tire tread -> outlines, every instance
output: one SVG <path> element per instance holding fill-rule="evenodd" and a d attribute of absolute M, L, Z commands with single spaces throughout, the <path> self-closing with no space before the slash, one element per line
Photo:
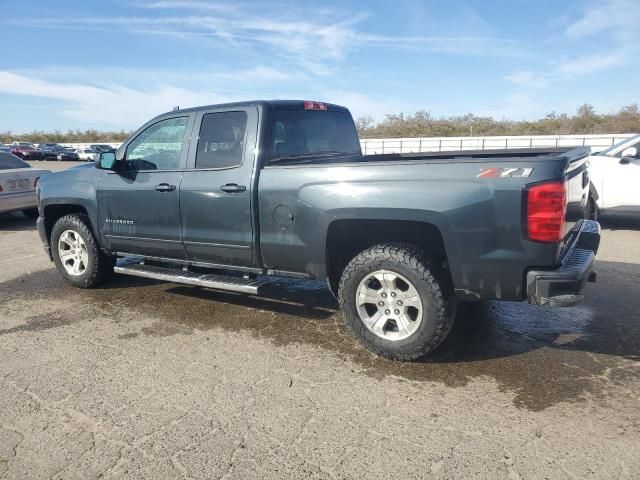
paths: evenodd
<path fill-rule="evenodd" d="M 54 262 L 58 270 L 67 282 L 79 288 L 94 288 L 102 284 L 113 272 L 113 260 L 102 252 L 97 242 L 91 229 L 88 215 L 79 213 L 74 213 L 63 216 L 57 220 L 53 227 L 51 235 L 51 245 Z M 67 274 L 59 259 L 59 257 L 54 249 L 57 248 L 57 239 L 64 229 L 75 228 L 81 233 L 85 242 L 89 254 L 90 264 L 87 275 L 76 278 Z"/>
<path fill-rule="evenodd" d="M 429 354 L 439 346 L 451 330 L 455 316 L 453 310 L 452 293 L 444 273 L 440 271 L 423 251 L 413 245 L 400 243 L 386 243 L 373 246 L 363 251 L 353 258 L 346 267 L 342 274 L 339 286 L 339 302 L 347 327 L 364 347 L 378 355 L 396 360 L 407 361 L 416 360 Z M 345 292 L 359 270 L 364 268 L 369 264 L 381 260 L 396 263 L 404 266 L 414 271 L 426 287 L 434 314 L 435 330 L 432 335 L 418 329 L 416 338 L 409 337 L 413 341 L 389 348 L 393 342 L 381 338 L 371 333 L 357 315 L 350 315 Z"/>

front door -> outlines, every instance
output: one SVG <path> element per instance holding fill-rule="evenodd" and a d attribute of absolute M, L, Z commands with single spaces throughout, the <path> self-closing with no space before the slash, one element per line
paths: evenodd
<path fill-rule="evenodd" d="M 117 162 L 117 171 L 104 173 L 98 187 L 98 206 L 100 214 L 100 228 L 112 250 L 154 256 L 183 259 L 185 255 L 181 240 L 179 190 L 187 155 L 188 135 L 192 126 L 193 116 L 186 115 L 165 118 L 142 129 L 125 147 L 124 158 Z"/>
<path fill-rule="evenodd" d="M 635 148 L 635 156 L 623 157 L 622 152 L 614 157 L 602 160 L 608 160 L 609 164 L 603 170 L 604 179 L 603 186 L 603 202 L 605 210 L 611 214 L 623 214 L 638 213 L 640 210 L 640 191 L 638 187 L 640 184 L 640 142 L 633 146 Z"/>
<path fill-rule="evenodd" d="M 183 243 L 188 258 L 195 261 L 225 265 L 252 266 L 254 234 L 252 214 L 252 181 L 258 121 L 258 111 L 256 107 L 241 107 L 232 111 L 214 110 L 200 112 L 195 123 L 194 138 L 190 146 L 188 167 L 184 172 L 180 191 Z"/>

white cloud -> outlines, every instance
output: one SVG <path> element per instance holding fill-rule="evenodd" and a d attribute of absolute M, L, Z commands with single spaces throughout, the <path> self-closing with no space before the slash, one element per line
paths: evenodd
<path fill-rule="evenodd" d="M 370 34 L 359 25 L 369 16 L 366 12 L 339 12 L 323 9 L 278 9 L 278 15 L 268 8 L 269 4 L 211 3 L 198 0 L 187 0 L 183 2 L 172 0 L 159 0 L 142 4 L 145 14 L 150 10 L 155 12 L 151 15 L 110 17 L 105 25 L 104 17 L 85 16 L 63 17 L 28 17 L 12 19 L 0 19 L 0 23 L 70 30 L 125 32 L 133 34 L 171 36 L 184 39 L 196 38 L 200 41 L 211 39 L 213 47 L 220 48 L 220 43 L 212 40 L 223 40 L 226 45 L 235 48 L 249 48 L 256 53 L 254 47 L 268 49 L 270 54 L 294 63 L 317 75 L 329 75 L 334 73 L 334 66 L 349 54 L 363 48 L 411 49 L 426 52 L 440 52 L 466 55 L 499 56 L 515 56 L 521 54 L 521 47 L 513 40 L 488 36 L 467 35 L 411 36 Z"/>
<path fill-rule="evenodd" d="M 534 72 L 524 70 L 522 71 L 518 71 L 506 76 L 505 79 L 511 83 L 523 88 L 532 89 L 543 89 L 549 87 L 552 80 L 550 76 Z"/>
<path fill-rule="evenodd" d="M 69 125 L 94 126 L 107 126 L 119 128 L 135 128 L 156 115 L 170 110 L 177 105 L 183 108 L 201 105 L 247 100 L 247 92 L 219 93 L 220 89 L 210 91 L 200 88 L 188 89 L 179 87 L 166 83 L 144 88 L 133 88 L 116 83 L 104 84 L 90 83 L 87 77 L 81 82 L 50 81 L 39 78 L 34 72 L 21 74 L 0 70 L 0 93 L 22 96 L 37 97 L 63 101 L 64 106 L 56 107 L 59 115 L 69 120 Z M 381 119 L 385 113 L 406 110 L 406 106 L 386 99 L 375 99 L 361 93 L 337 90 L 320 89 L 308 86 L 300 97 L 341 104 L 350 108 L 355 116 L 369 114 Z M 278 77 L 279 73 L 264 67 L 257 67 L 255 74 Z M 289 98 L 298 96 L 290 92 L 286 95 L 257 95 L 265 98 Z M 117 75 L 113 78 L 127 78 Z M 257 96 L 255 91 L 250 97 Z"/>
<path fill-rule="evenodd" d="M 0 93 L 64 100 L 67 104 L 58 112 L 63 116 L 83 124 L 109 124 L 124 128 L 137 126 L 152 117 L 179 105 L 183 107 L 206 104 L 209 100 L 213 103 L 225 102 L 227 98 L 204 91 L 192 91 L 168 85 L 146 91 L 138 90 L 115 84 L 98 86 L 73 83 L 52 82 L 0 70 Z"/>
<path fill-rule="evenodd" d="M 619 52 L 589 54 L 567 61 L 561 62 L 558 67 L 558 72 L 562 74 L 572 76 L 590 74 L 622 66 L 628 63 L 629 59 L 626 53 L 618 51 Z"/>
<path fill-rule="evenodd" d="M 616 36 L 639 35 L 638 20 L 640 17 L 640 3 L 636 0 L 601 0 L 586 10 L 582 16 L 568 25 L 565 32 L 566 36 L 572 39 L 578 39 L 605 34 Z"/>
<path fill-rule="evenodd" d="M 587 8 L 573 21 L 563 21 L 565 25 L 562 37 L 555 36 L 549 41 L 554 42 L 558 50 L 565 50 L 569 47 L 581 53 L 572 57 L 557 55 L 550 57 L 546 71 L 543 73 L 526 70 L 517 71 L 503 78 L 509 82 L 526 91 L 542 88 L 547 88 L 556 83 L 566 81 L 575 81 L 576 77 L 595 74 L 612 69 L 626 66 L 636 62 L 640 51 L 640 29 L 637 22 L 640 17 L 640 0 L 601 0 Z"/>

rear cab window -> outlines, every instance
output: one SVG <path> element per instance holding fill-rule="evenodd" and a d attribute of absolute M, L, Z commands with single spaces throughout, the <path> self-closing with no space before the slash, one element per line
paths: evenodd
<path fill-rule="evenodd" d="M 278 109 L 273 112 L 270 152 L 269 156 L 270 162 L 288 158 L 322 155 L 333 156 L 347 156 L 360 155 L 361 151 L 357 133 L 352 117 L 348 111 L 288 109 Z"/>

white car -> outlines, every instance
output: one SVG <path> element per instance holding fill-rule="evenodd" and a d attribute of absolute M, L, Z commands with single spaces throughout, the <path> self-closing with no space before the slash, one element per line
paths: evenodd
<path fill-rule="evenodd" d="M 77 149 L 73 151 L 78 155 L 78 156 L 80 160 L 89 161 L 94 161 L 98 158 L 99 154 L 95 151 L 90 149 Z"/>
<path fill-rule="evenodd" d="M 590 157 L 590 171 L 591 181 L 589 205 L 587 214 L 592 218 L 596 219 L 600 216 L 633 216 L 640 217 L 640 135 L 636 135 Z"/>
<path fill-rule="evenodd" d="M 36 187 L 40 178 L 46 174 L 51 173 L 49 170 L 34 168 L 16 156 L 8 153 L 4 153 L 0 152 L 0 213 L 7 213 L 17 211 L 21 211 L 27 216 L 33 218 L 38 216 L 36 197 Z"/>

